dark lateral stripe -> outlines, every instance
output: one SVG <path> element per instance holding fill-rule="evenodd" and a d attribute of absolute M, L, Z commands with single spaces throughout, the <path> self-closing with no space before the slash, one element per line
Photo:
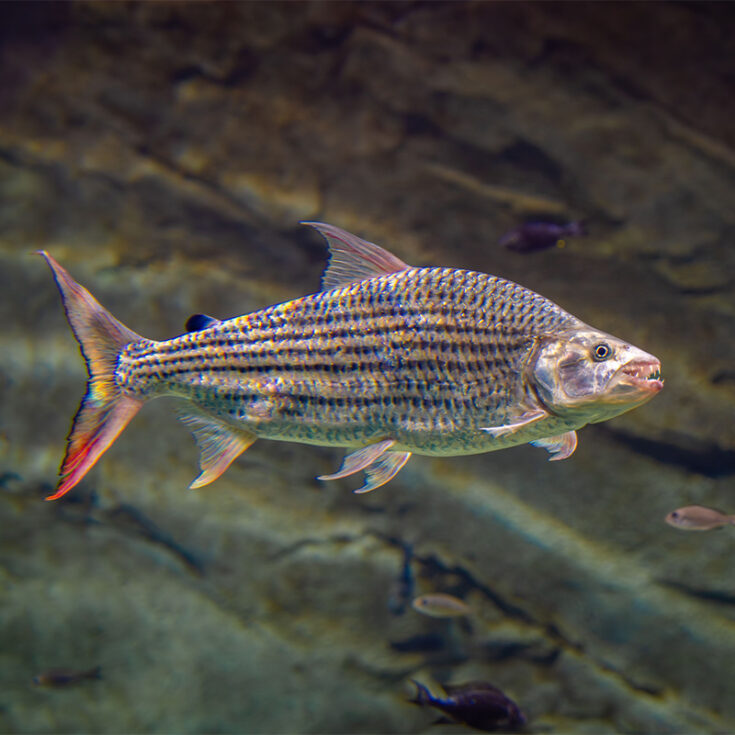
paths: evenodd
<path fill-rule="evenodd" d="M 211 356 L 204 355 L 203 347 L 198 345 L 154 354 L 137 358 L 138 364 L 151 363 L 161 365 L 183 361 L 208 362 L 218 359 L 235 359 L 241 362 L 246 359 L 256 361 L 264 357 L 282 361 L 290 357 L 318 355 L 336 360 L 373 352 L 380 348 L 365 340 L 365 336 L 355 336 L 354 330 L 321 338 L 290 340 L 274 340 L 227 342 L 224 349 Z M 419 332 L 403 325 L 401 330 L 383 330 L 372 335 L 390 341 L 391 335 L 398 331 L 410 332 L 404 349 L 398 339 L 393 347 L 399 351 L 403 349 L 441 356 L 447 353 L 484 354 L 503 353 L 526 348 L 528 338 L 516 337 L 510 340 L 477 330 L 428 327 Z M 261 348 L 263 342 L 276 343 L 277 347 Z M 448 333 L 457 336 L 462 338 L 451 340 L 447 339 Z"/>
<path fill-rule="evenodd" d="M 319 368 L 326 366 L 348 370 L 377 368 L 391 364 L 402 365 L 424 362 L 444 365 L 456 361 L 466 366 L 475 365 L 498 365 L 511 362 L 508 357 L 521 351 L 519 347 L 484 349 L 466 343 L 428 349 L 421 346 L 403 349 L 399 348 L 382 354 L 373 349 L 354 351 L 346 350 L 289 348 L 285 346 L 276 352 L 266 351 L 231 352 L 205 358 L 199 355 L 185 356 L 172 356 L 165 359 L 136 361 L 133 370 L 140 370 L 146 368 L 164 370 L 183 367 L 201 371 L 220 366 L 243 371 L 267 368 L 290 369 L 296 366 Z"/>
<path fill-rule="evenodd" d="M 132 366 L 132 371 L 138 373 L 154 373 L 161 376 L 186 372 L 204 372 L 218 370 L 228 370 L 241 373 L 271 371 L 285 372 L 314 371 L 382 373 L 389 369 L 400 368 L 401 372 L 429 370 L 433 373 L 438 369 L 444 372 L 455 370 L 473 372 L 477 369 L 500 369 L 514 366 L 515 360 L 509 359 L 516 350 L 474 351 L 465 344 L 464 349 L 428 350 L 419 349 L 393 352 L 388 354 L 378 354 L 374 351 L 352 355 L 344 353 L 337 355 L 332 352 L 284 350 L 274 353 L 270 352 L 221 355 L 204 360 L 200 357 L 193 359 L 172 359 L 163 361 L 137 362 Z"/>
<path fill-rule="evenodd" d="M 358 360 L 320 360 L 318 355 L 304 355 L 297 359 L 282 355 L 277 359 L 273 356 L 262 355 L 260 359 L 243 360 L 242 356 L 235 361 L 224 357 L 203 362 L 199 360 L 162 364 L 135 364 L 130 371 L 140 378 L 150 376 L 165 379 L 175 375 L 229 372 L 256 378 L 271 375 L 313 374 L 316 381 L 325 375 L 350 377 L 364 375 L 366 379 L 399 370 L 401 378 L 423 375 L 434 377 L 438 375 L 454 375 L 459 384 L 474 376 L 490 373 L 498 377 L 511 371 L 515 366 L 515 361 L 502 354 L 494 355 L 454 355 L 426 353 L 422 355 L 395 355 L 391 361 L 387 357 L 370 355 Z"/>
<path fill-rule="evenodd" d="M 462 382 L 463 372 L 468 377 L 474 374 L 491 371 L 497 373 L 503 372 L 503 365 L 508 363 L 482 361 L 438 360 L 422 359 L 406 359 L 394 364 L 384 361 L 379 361 L 339 364 L 327 363 L 308 363 L 297 361 L 291 363 L 231 364 L 224 362 L 206 364 L 179 364 L 166 367 L 154 366 L 135 367 L 131 372 L 137 378 L 144 378 L 148 376 L 165 379 L 178 375 L 195 374 L 199 375 L 231 373 L 242 378 L 264 379 L 269 376 L 277 377 L 298 376 L 303 379 L 311 375 L 316 382 L 330 376 L 336 379 L 364 376 L 365 380 L 377 380 L 383 383 L 391 383 L 393 372 L 398 368 L 402 378 L 418 377 L 422 374 L 433 379 L 439 376 L 456 373 L 457 382 Z"/>
<path fill-rule="evenodd" d="M 227 372 L 236 373 L 246 378 L 250 376 L 254 379 L 261 379 L 268 375 L 275 377 L 292 375 L 313 376 L 313 381 L 318 388 L 318 382 L 326 376 L 349 378 L 364 375 L 366 380 L 383 372 L 381 362 L 356 366 L 304 365 L 299 364 L 262 366 L 257 369 L 249 366 L 215 365 L 208 365 L 204 368 L 184 365 L 166 370 L 145 372 L 141 371 L 137 373 L 141 378 L 145 375 L 153 375 L 163 380 L 176 376 L 191 374 L 202 375 Z M 511 373 L 511 367 L 502 363 L 446 361 L 435 365 L 434 369 L 429 369 L 426 365 L 427 360 L 406 360 L 401 366 L 401 373 L 409 380 L 411 375 L 423 375 L 428 379 L 454 374 L 457 385 L 461 385 L 467 382 L 467 377 L 483 372 L 491 372 L 497 377 Z M 392 381 L 379 381 L 381 385 L 390 385 Z"/>

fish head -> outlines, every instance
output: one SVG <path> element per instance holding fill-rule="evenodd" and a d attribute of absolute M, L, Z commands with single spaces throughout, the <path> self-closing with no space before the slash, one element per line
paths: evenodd
<path fill-rule="evenodd" d="M 559 416 L 590 423 L 606 420 L 629 410 L 649 400 L 662 389 L 661 364 L 657 358 L 616 337 L 584 325 L 561 334 L 542 338 L 532 369 L 531 381 L 537 394 L 547 409 Z"/>
<path fill-rule="evenodd" d="M 675 510 L 666 515 L 665 522 L 671 526 L 678 528 L 689 529 L 697 525 L 692 523 L 688 515 L 680 509 L 681 510 Z"/>

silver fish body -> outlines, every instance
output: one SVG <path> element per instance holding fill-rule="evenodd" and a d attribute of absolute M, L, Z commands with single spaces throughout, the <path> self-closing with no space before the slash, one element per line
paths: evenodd
<path fill-rule="evenodd" d="M 234 427 L 264 438 L 355 448 L 391 436 L 395 441 L 394 449 L 432 455 L 454 455 L 484 452 L 567 430 L 575 422 L 553 417 L 518 435 L 494 436 L 481 428 L 506 425 L 528 398 L 524 375 L 539 345 L 536 335 L 580 326 L 580 322 L 549 301 L 513 283 L 479 273 L 442 268 L 417 268 L 358 282 L 222 322 L 214 327 L 163 342 L 143 341 L 129 345 L 121 354 L 115 379 L 135 397 L 173 395 L 188 399 Z"/>

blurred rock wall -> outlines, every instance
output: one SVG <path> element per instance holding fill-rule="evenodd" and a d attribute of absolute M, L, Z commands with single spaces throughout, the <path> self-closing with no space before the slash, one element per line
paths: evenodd
<path fill-rule="evenodd" d="M 666 527 L 662 516 L 682 504 L 700 503 L 735 511 L 734 199 L 735 175 L 733 12 L 730 5 L 705 3 L 256 3 L 5 3 L 0 31 L 0 528 L 0 730 L 19 732 L 427 732 L 433 716 L 405 703 L 410 676 L 429 683 L 488 679 L 517 699 L 535 728 L 582 732 L 718 732 L 735 729 L 735 582 L 733 533 L 685 534 Z M 257 443 L 212 487 L 186 491 L 197 470 L 196 448 L 164 400 L 147 406 L 84 482 L 60 503 L 45 503 L 86 377 L 47 269 L 32 250 L 46 248 L 128 326 L 153 339 L 178 334 L 193 311 L 230 317 L 316 290 L 327 256 L 320 238 L 297 223 L 305 218 L 331 222 L 381 244 L 409 263 L 466 267 L 508 277 L 547 296 L 586 321 L 660 356 L 667 387 L 650 405 L 582 432 L 573 458 L 549 465 L 545 452 L 527 446 L 470 458 L 415 458 L 391 484 L 367 496 L 353 496 L 351 482 L 321 484 L 312 479 L 339 466 L 340 451 L 275 442 Z M 409 547 L 417 592 L 448 591 L 466 598 L 477 612 L 465 625 L 388 609 Z M 526 219 L 585 220 L 590 236 L 549 251 L 522 256 L 497 246 L 502 234 Z M 86 667 L 101 664 L 104 679 L 60 692 L 33 689 L 29 677 L 51 666 Z"/>

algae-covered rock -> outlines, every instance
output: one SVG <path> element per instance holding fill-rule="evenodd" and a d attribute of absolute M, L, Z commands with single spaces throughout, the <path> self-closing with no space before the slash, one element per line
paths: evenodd
<path fill-rule="evenodd" d="M 343 3 L 6 4 L 0 31 L 0 311 L 3 325 L 0 365 L 0 730 L 18 732 L 424 732 L 434 716 L 407 703 L 410 677 L 431 684 L 486 679 L 508 692 L 536 728 L 572 732 L 720 732 L 735 729 L 733 533 L 680 533 L 662 522 L 669 510 L 693 502 L 735 511 L 735 367 L 735 254 L 732 15 L 726 4 Z M 317 290 L 327 254 L 318 236 L 297 224 L 305 218 L 331 222 L 387 247 L 407 262 L 472 268 L 510 278 L 547 296 L 590 324 L 627 339 L 661 358 L 667 386 L 650 404 L 604 424 L 585 428 L 572 458 L 550 465 L 544 452 L 528 446 L 467 458 L 414 458 L 394 481 L 367 496 L 354 496 L 351 482 L 319 483 L 342 459 L 338 450 L 259 441 L 211 487 L 186 490 L 197 473 L 196 448 L 165 399 L 146 406 L 86 479 L 60 502 L 45 503 L 85 381 L 84 367 L 45 264 L 31 251 L 45 248 L 123 322 L 151 339 L 178 335 L 191 312 L 233 316 Z M 528 219 L 585 220 L 589 236 L 525 256 L 498 246 L 500 235 Z M 464 622 L 428 619 L 395 601 L 408 560 L 415 593 L 449 592 L 470 602 L 475 613 Z M 33 688 L 30 677 L 52 667 L 89 668 L 100 664 L 103 678 L 60 690 Z"/>

